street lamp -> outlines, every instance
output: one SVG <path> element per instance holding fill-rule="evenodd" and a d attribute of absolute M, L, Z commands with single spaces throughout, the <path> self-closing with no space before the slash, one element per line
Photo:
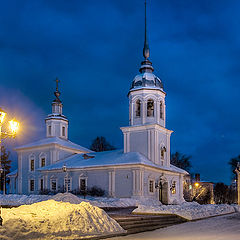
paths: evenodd
<path fill-rule="evenodd" d="M 2 153 L 1 151 L 2 147 L 2 139 L 10 137 L 11 138 L 15 138 L 16 136 L 16 134 L 19 128 L 19 123 L 15 120 L 14 119 L 10 121 L 9 122 L 9 130 L 11 131 L 4 131 L 3 133 L 2 129 L 6 114 L 6 112 L 4 112 L 0 107 L 0 174 L 4 173 L 3 174 L 3 192 L 4 196 L 6 192 L 5 182 L 6 184 L 5 177 L 6 179 L 5 172 L 5 167 L 2 166 L 2 161 L 1 157 Z"/>
<path fill-rule="evenodd" d="M 67 193 L 68 191 L 68 177 L 67 168 L 65 164 L 64 164 L 62 168 L 63 172 L 66 173 L 66 182 L 64 178 L 64 185 Z M 66 185 L 66 183 L 67 183 L 67 184 Z"/>

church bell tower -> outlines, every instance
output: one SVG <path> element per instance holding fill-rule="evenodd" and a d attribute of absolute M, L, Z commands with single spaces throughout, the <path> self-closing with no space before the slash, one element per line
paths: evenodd
<path fill-rule="evenodd" d="M 170 135 L 173 132 L 165 128 L 166 122 L 166 113 L 165 98 L 166 94 L 163 88 L 162 81 L 153 73 L 154 69 L 152 63 L 149 59 L 150 55 L 150 51 L 147 36 L 146 0 L 145 3 L 145 35 L 143 53 L 144 60 L 141 62 L 141 66 L 139 70 L 140 74 L 135 76 L 128 94 L 129 102 L 129 122 L 130 126 L 121 128 L 124 135 L 124 152 L 139 152 L 146 156 L 150 160 L 154 163 L 161 166 L 170 166 Z"/>
<path fill-rule="evenodd" d="M 52 103 L 52 113 L 48 115 L 49 116 L 45 119 L 46 129 L 46 137 L 59 137 L 67 140 L 68 138 L 68 120 L 62 113 L 63 104 L 62 103 L 59 97 L 60 97 L 60 93 L 58 87 L 59 81 L 60 80 L 56 79 L 56 91 L 54 92 L 55 98 Z"/>

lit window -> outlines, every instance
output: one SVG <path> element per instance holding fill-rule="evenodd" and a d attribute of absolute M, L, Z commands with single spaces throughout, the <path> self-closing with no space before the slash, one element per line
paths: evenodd
<path fill-rule="evenodd" d="M 51 136 L 51 126 L 48 126 L 48 135 Z"/>
<path fill-rule="evenodd" d="M 173 182 L 170 189 L 172 194 L 176 194 L 176 181 L 173 181 Z"/>
<path fill-rule="evenodd" d="M 160 102 L 160 118 L 163 119 L 163 104 L 164 103 Z"/>
<path fill-rule="evenodd" d="M 46 159 L 45 158 L 41 158 L 41 167 L 44 167 L 46 164 Z"/>
<path fill-rule="evenodd" d="M 153 117 L 154 115 L 154 101 L 151 99 L 147 101 L 147 116 L 149 117 Z"/>
<path fill-rule="evenodd" d="M 34 159 L 31 159 L 30 162 L 30 170 L 33 171 L 34 171 Z"/>
<path fill-rule="evenodd" d="M 149 192 L 153 193 L 154 191 L 154 182 L 155 181 L 151 180 L 149 182 Z"/>
<path fill-rule="evenodd" d="M 52 179 L 51 182 L 51 189 L 52 191 L 56 191 L 57 187 L 56 189 L 57 184 L 56 183 L 56 179 Z"/>
<path fill-rule="evenodd" d="M 62 127 L 62 136 L 65 137 L 65 127 Z"/>
<path fill-rule="evenodd" d="M 34 180 L 32 178 L 30 181 L 30 191 L 34 191 Z"/>
<path fill-rule="evenodd" d="M 141 115 L 141 101 L 138 99 L 136 102 L 136 117 L 140 117 Z"/>

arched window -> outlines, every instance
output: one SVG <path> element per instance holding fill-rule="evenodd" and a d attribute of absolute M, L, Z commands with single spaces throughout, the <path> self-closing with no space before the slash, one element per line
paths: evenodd
<path fill-rule="evenodd" d="M 141 115 L 141 100 L 138 99 L 136 102 L 136 112 L 135 110 L 136 114 L 136 117 L 140 117 Z"/>
<path fill-rule="evenodd" d="M 147 102 L 147 117 L 153 117 L 154 115 L 154 101 L 151 99 L 150 98 Z"/>
<path fill-rule="evenodd" d="M 163 102 L 161 100 L 160 105 L 160 118 L 163 119 Z"/>

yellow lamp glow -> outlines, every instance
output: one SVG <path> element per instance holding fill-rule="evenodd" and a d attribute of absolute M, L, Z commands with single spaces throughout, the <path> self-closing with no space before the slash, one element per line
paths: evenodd
<path fill-rule="evenodd" d="M 196 185 L 194 186 L 198 188 L 199 187 L 199 183 L 197 181 L 194 185 Z"/>
<path fill-rule="evenodd" d="M 3 123 L 6 113 L 0 108 L 0 123 Z"/>
<path fill-rule="evenodd" d="M 9 125 L 12 132 L 14 134 L 18 131 L 19 127 L 19 122 L 12 120 L 10 122 L 9 120 Z"/>

